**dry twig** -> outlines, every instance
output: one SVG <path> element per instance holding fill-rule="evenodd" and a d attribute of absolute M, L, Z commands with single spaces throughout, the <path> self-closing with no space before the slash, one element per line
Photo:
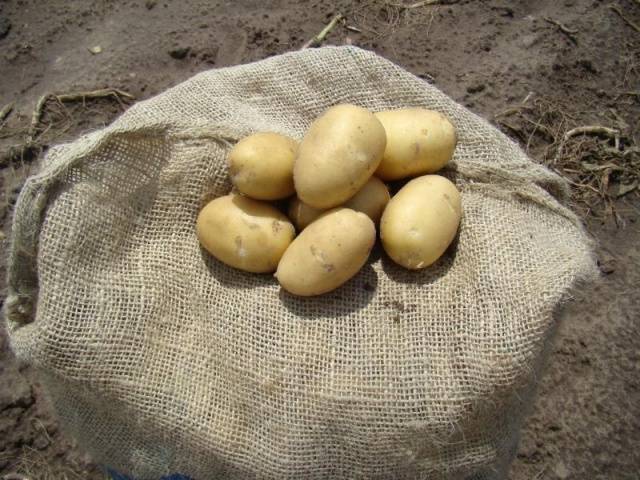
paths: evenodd
<path fill-rule="evenodd" d="M 10 102 L 10 103 L 4 106 L 0 111 L 0 122 L 3 122 L 10 114 L 13 110 L 14 106 L 14 102 Z"/>
<path fill-rule="evenodd" d="M 596 125 L 594 126 L 584 126 L 573 128 L 565 133 L 560 144 L 557 149 L 556 154 L 556 160 L 562 156 L 564 146 L 569 139 L 578 135 L 604 135 L 615 139 L 616 147 L 618 149 L 620 131 L 618 130 L 606 127 Z"/>
<path fill-rule="evenodd" d="M 498 119 L 499 117 L 503 117 L 510 116 L 514 114 L 519 113 L 525 108 L 528 101 L 533 96 L 534 92 L 530 91 L 522 101 L 519 105 L 512 107 L 506 109 L 494 115 L 494 119 Z"/>
<path fill-rule="evenodd" d="M 111 97 L 115 99 L 122 105 L 122 100 L 132 101 L 136 98 L 127 92 L 114 88 L 106 88 L 102 89 L 61 94 L 55 94 L 51 93 L 41 96 L 38 100 L 32 114 L 30 123 L 28 127 L 22 144 L 11 147 L 9 151 L 0 156 L 0 168 L 15 161 L 22 161 L 35 157 L 41 152 L 43 145 L 38 140 L 51 128 L 51 124 L 42 131 L 38 131 L 49 101 L 53 101 L 60 105 L 87 100 Z"/>
<path fill-rule="evenodd" d="M 601 126 L 583 126 L 574 128 L 566 132 L 563 138 L 564 142 L 565 141 L 574 136 L 582 134 L 599 135 L 603 135 L 607 136 L 611 138 L 617 138 L 620 134 L 619 130 Z"/>
<path fill-rule="evenodd" d="M 396 7 L 403 9 L 412 9 L 421 7 L 435 4 L 440 3 L 441 0 L 422 0 L 424 1 L 419 1 L 411 4 L 395 3 L 389 3 L 388 5 Z"/>
<path fill-rule="evenodd" d="M 577 41 L 574 35 L 580 32 L 579 30 L 570 28 L 563 24 L 549 17 L 544 17 L 544 20 L 558 27 L 560 31 L 564 33 L 574 44 L 578 42 Z"/>
<path fill-rule="evenodd" d="M 58 101 L 62 102 L 83 101 L 86 99 L 91 99 L 102 98 L 112 96 L 117 98 L 120 97 L 130 100 L 135 100 L 134 96 L 121 90 L 114 88 L 107 88 L 90 91 L 86 91 L 66 94 L 55 95 Z"/>
<path fill-rule="evenodd" d="M 640 33 L 640 26 L 639 26 L 626 17 L 621 10 L 617 5 L 609 5 L 609 8 L 618 14 L 622 19 L 624 21 L 631 27 L 635 30 Z"/>
<path fill-rule="evenodd" d="M 114 88 L 107 88 L 90 91 L 86 91 L 63 94 L 46 94 L 40 97 L 33 112 L 30 126 L 26 142 L 28 145 L 34 142 L 37 128 L 44 113 L 45 106 L 48 100 L 53 99 L 61 104 L 70 102 L 81 101 L 83 102 L 88 99 L 95 99 L 99 98 L 114 97 L 118 102 L 122 98 L 129 100 L 135 100 L 134 96 L 121 90 Z"/>
<path fill-rule="evenodd" d="M 303 45 L 300 49 L 304 49 L 321 45 L 324 41 L 326 37 L 330 32 L 343 17 L 342 14 L 339 13 L 333 17 L 333 18 L 318 34 Z"/>
<path fill-rule="evenodd" d="M 17 473 L 9 473 L 2 476 L 2 480 L 31 480 L 30 477 Z"/>

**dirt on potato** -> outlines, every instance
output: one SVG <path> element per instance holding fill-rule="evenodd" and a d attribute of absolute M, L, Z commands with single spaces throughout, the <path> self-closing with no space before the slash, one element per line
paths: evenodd
<path fill-rule="evenodd" d="M 639 195 L 640 156 L 640 3 L 636 0 L 539 0 L 443 0 L 438 2 L 366 0 L 362 1 L 152 0 L 5 0 L 0 3 L 0 117 L 0 170 L 0 239 L 6 252 L 11 210 L 25 177 L 35 170 L 39 158 L 49 145 L 66 141 L 109 123 L 132 103 L 120 95 L 65 101 L 49 96 L 36 128 L 30 129 L 33 111 L 42 95 L 116 88 L 144 100 L 202 71 L 245 63 L 300 48 L 340 12 L 344 17 L 327 36 L 325 44 L 350 44 L 373 50 L 432 83 L 459 102 L 490 121 L 521 144 L 533 158 L 566 176 L 572 183 L 576 207 L 597 241 L 602 279 L 598 285 L 584 286 L 563 310 L 555 344 L 539 386 L 536 404 L 524 427 L 517 457 L 511 470 L 510 479 L 633 479 L 640 469 L 640 356 L 638 352 L 640 305 Z M 17 365 L 4 334 L 0 331 L 0 476 L 18 471 L 32 479 L 55 478 L 105 479 L 103 474 L 58 425 L 30 368 Z M 610 132 L 564 137 L 568 130 L 584 126 L 606 127 Z M 2 254 L 0 277 L 4 283 L 6 264 Z"/>

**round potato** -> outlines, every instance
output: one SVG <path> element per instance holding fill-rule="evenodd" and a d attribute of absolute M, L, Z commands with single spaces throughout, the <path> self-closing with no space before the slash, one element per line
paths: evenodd
<path fill-rule="evenodd" d="M 270 205 L 236 194 L 232 194 L 212 200 L 204 207 L 197 218 L 196 232 L 201 245 L 213 256 L 229 266 L 250 272 L 262 273 L 275 271 L 283 254 L 296 235 L 294 227 L 280 211 Z"/>
<path fill-rule="evenodd" d="M 305 203 L 317 209 L 327 209 L 341 205 L 359 191 L 378 167 L 386 145 L 386 134 L 380 121 L 368 110 L 352 105 L 338 105 L 329 109 L 311 125 L 300 145 L 294 167 L 294 178 L 295 188 L 299 198 Z"/>
<path fill-rule="evenodd" d="M 457 141 L 455 128 L 447 118 L 439 112 L 418 108 L 412 108 L 379 112 L 375 114 L 385 128 L 387 140 L 383 158 L 375 173 L 380 178 L 387 181 L 436 172 L 445 166 L 452 157 Z"/>
<path fill-rule="evenodd" d="M 284 289 L 293 294 L 301 296 L 319 295 L 335 289 L 353 277 L 364 265 L 375 242 L 376 235 L 374 223 L 365 214 L 344 208 L 338 208 L 325 213 L 303 230 L 287 249 L 280 262 L 275 275 Z"/>
<path fill-rule="evenodd" d="M 390 200 L 382 216 L 380 227 L 380 234 L 383 246 L 388 255 L 398 264 L 409 269 L 421 269 L 433 264 L 445 251 L 455 237 L 461 218 L 461 197 L 455 185 L 444 177 L 436 175 L 426 175 L 410 181 Z"/>
<path fill-rule="evenodd" d="M 317 209 L 306 204 L 297 197 L 293 197 L 289 203 L 288 214 L 289 218 L 293 223 L 298 231 L 301 231 L 305 228 L 326 211 L 324 210 Z"/>
<path fill-rule="evenodd" d="M 240 140 L 229 153 L 228 160 L 229 171 L 232 182 L 239 192 L 254 199 L 263 200 L 275 200 L 285 198 L 294 194 L 293 171 L 294 162 L 297 149 L 297 142 L 289 137 L 275 133 L 266 132 L 253 134 Z"/>
<path fill-rule="evenodd" d="M 365 214 L 377 225 L 385 208 L 390 199 L 389 191 L 386 185 L 379 179 L 375 177 L 371 177 L 358 193 L 357 193 L 342 206 Z"/>

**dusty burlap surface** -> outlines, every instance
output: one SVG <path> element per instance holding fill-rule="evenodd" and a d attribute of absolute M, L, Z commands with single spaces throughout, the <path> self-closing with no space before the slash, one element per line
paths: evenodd
<path fill-rule="evenodd" d="M 533 162 L 504 135 L 433 87 L 380 57 L 354 47 L 326 48 L 290 53 L 252 64 L 204 72 L 150 100 L 136 104 L 110 126 L 50 150 L 39 174 L 28 179 L 16 206 L 9 265 L 9 290 L 5 310 L 12 346 L 19 358 L 35 366 L 67 430 L 100 461 L 146 480 L 177 471 L 199 479 L 502 479 L 515 451 L 518 431 L 556 321 L 554 312 L 578 282 L 596 275 L 590 243 L 577 218 L 563 205 L 568 189 L 559 177 Z M 310 123 L 328 107 L 345 101 L 375 110 L 419 105 L 445 113 L 458 129 L 459 141 L 452 164 L 444 172 L 461 188 L 464 215 L 456 245 L 438 264 L 420 272 L 403 271 L 378 250 L 357 276 L 335 292 L 317 298 L 296 298 L 282 292 L 274 278 L 230 269 L 202 252 L 195 234 L 195 217 L 206 200 L 229 192 L 225 158 L 234 141 L 255 131 L 276 131 L 300 139 Z"/>

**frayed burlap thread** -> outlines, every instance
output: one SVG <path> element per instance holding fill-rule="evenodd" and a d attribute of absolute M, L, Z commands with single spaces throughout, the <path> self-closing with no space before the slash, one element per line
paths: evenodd
<path fill-rule="evenodd" d="M 204 72 L 154 98 L 136 104 L 110 126 L 50 150 L 39 173 L 27 181 L 16 206 L 9 260 L 9 288 L 5 311 L 12 346 L 19 358 L 35 367 L 64 425 L 97 460 L 144 480 L 179 471 L 196 479 L 502 479 L 515 452 L 519 427 L 529 404 L 546 347 L 557 322 L 554 314 L 577 284 L 596 276 L 591 243 L 575 215 L 564 206 L 568 189 L 559 177 L 532 161 L 507 137 L 433 87 L 375 54 L 353 47 L 328 47 L 285 54 L 252 64 Z M 373 110 L 417 106 L 443 111 L 456 126 L 460 141 L 446 174 L 462 191 L 464 215 L 456 244 L 435 266 L 413 273 L 394 265 L 378 248 L 358 275 L 335 292 L 316 298 L 296 298 L 283 292 L 271 276 L 244 273 L 227 267 L 202 252 L 193 229 L 197 213 L 208 199 L 229 193 L 225 157 L 236 140 L 255 131 L 276 131 L 300 139 L 314 118 L 330 106 L 347 101 Z"/>

